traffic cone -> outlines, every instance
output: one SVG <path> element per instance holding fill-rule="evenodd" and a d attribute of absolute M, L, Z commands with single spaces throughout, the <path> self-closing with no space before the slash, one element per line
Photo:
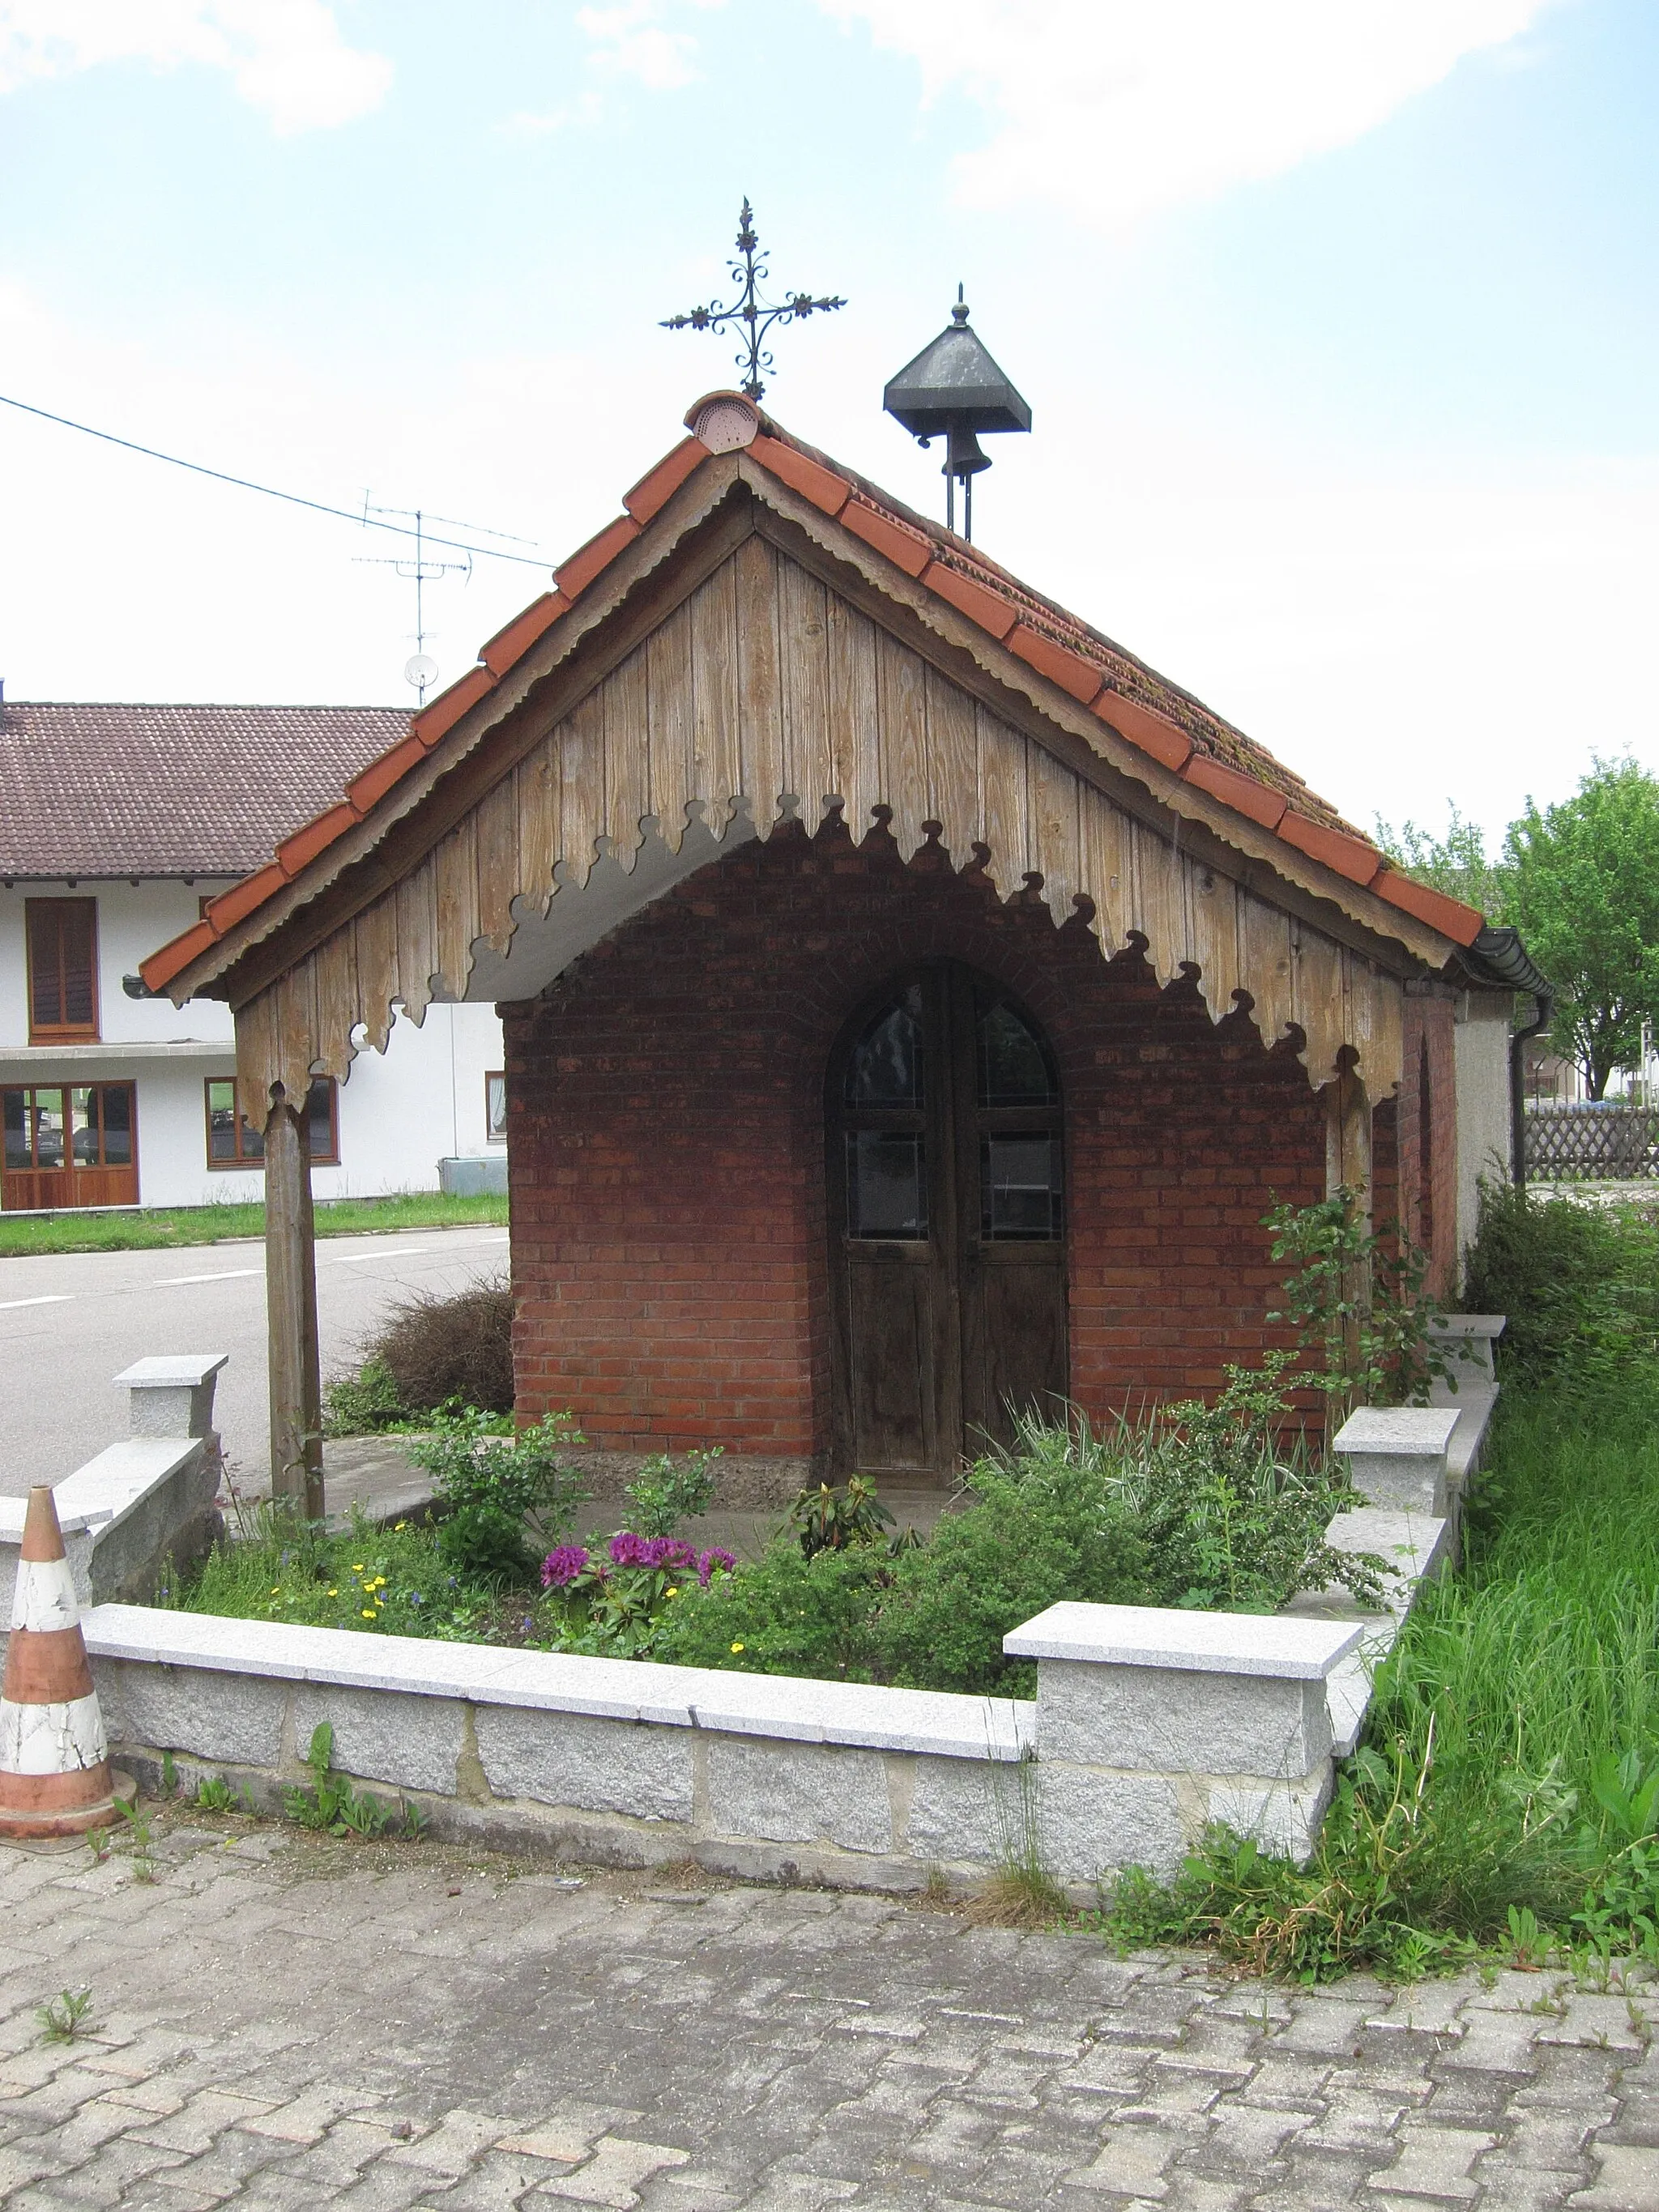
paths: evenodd
<path fill-rule="evenodd" d="M 52 1489 L 42 1485 L 30 1490 L 18 1566 L 12 1625 L 0 1693 L 0 1836 L 16 1839 L 71 1836 L 114 1824 L 116 1791 L 130 1799 L 132 1785 L 124 1775 L 117 1784 L 109 1767 L 106 1735 L 81 1627 L 78 1606 Z"/>

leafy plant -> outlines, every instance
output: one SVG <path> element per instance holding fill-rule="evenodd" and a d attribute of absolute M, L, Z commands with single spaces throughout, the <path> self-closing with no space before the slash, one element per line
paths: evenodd
<path fill-rule="evenodd" d="M 603 1552 L 576 1544 L 556 1547 L 543 1562 L 542 1582 L 562 1605 L 562 1616 L 556 1649 L 606 1656 L 641 1658 L 652 1654 L 674 1603 L 690 1590 L 708 1588 L 714 1577 L 729 1572 L 737 1564 L 732 1553 L 714 1547 L 700 1552 L 682 1538 L 617 1531 Z"/>
<path fill-rule="evenodd" d="M 416 1835 L 425 1824 L 418 1808 L 404 1802 L 396 1807 L 368 1793 L 357 1793 L 348 1778 L 332 1771 L 333 1734 L 331 1723 L 323 1721 L 313 1729 L 306 1763 L 313 1777 L 312 1786 L 286 1786 L 282 1792 L 285 1815 L 299 1826 L 341 1836 L 353 1834 L 365 1839 L 381 1836 L 396 1827 L 407 1835 Z"/>
<path fill-rule="evenodd" d="M 804 1555 L 810 1559 L 822 1550 L 842 1550 L 878 1540 L 895 1525 L 893 1516 L 880 1499 L 872 1483 L 855 1474 L 841 1490 L 822 1483 L 816 1492 L 803 1488 L 791 1509 L 788 1525 L 797 1536 Z"/>
<path fill-rule="evenodd" d="M 1299 1379 L 1330 1398 L 1334 1426 L 1358 1405 L 1424 1404 L 1432 1376 L 1452 1375 L 1449 1355 L 1429 1340 L 1428 1324 L 1439 1308 L 1422 1290 L 1429 1261 L 1395 1222 L 1375 1231 L 1368 1226 L 1358 1192 L 1343 1185 L 1323 1200 L 1304 1207 L 1278 1205 L 1263 1219 L 1273 1236 L 1271 1258 L 1294 1263 L 1295 1273 L 1285 1280 L 1285 1307 L 1267 1315 L 1269 1322 L 1289 1322 L 1314 1363 Z"/>
<path fill-rule="evenodd" d="M 514 1437 L 500 1436 L 492 1414 L 458 1405 L 436 1414 L 430 1432 L 409 1439 L 408 1455 L 433 1475 L 442 1513 L 438 1529 L 439 1549 L 459 1572 L 507 1581 L 529 1582 L 554 1536 L 564 1533 L 586 1495 L 576 1472 L 561 1455 L 583 1440 L 569 1413 L 552 1413 Z"/>
<path fill-rule="evenodd" d="M 140 1883 L 153 1883 L 156 1877 L 152 1827 L 149 1816 L 140 1813 L 123 1798 L 117 1796 L 113 1801 L 115 1812 L 126 1826 L 131 1851 L 133 1880 Z"/>
<path fill-rule="evenodd" d="M 677 1461 L 665 1453 L 647 1459 L 624 1492 L 635 1508 L 633 1518 L 637 1534 L 647 1538 L 672 1537 L 682 1521 L 704 1514 L 712 1500 L 722 1446 L 685 1453 Z"/>
<path fill-rule="evenodd" d="M 40 2025 L 41 2041 L 50 2044 L 68 2044 L 81 2034 L 89 2032 L 93 1998 L 90 1988 L 65 1989 L 55 1998 L 36 2009 L 35 2016 Z"/>
<path fill-rule="evenodd" d="M 409 1419 L 413 1409 L 405 1405 L 396 1377 L 383 1360 L 371 1356 L 355 1371 L 334 1377 L 326 1384 L 323 1395 L 323 1429 L 326 1437 L 343 1437 L 381 1432 Z"/>
<path fill-rule="evenodd" d="M 867 1545 L 822 1548 L 810 1556 L 786 1540 L 771 1546 L 762 1558 L 714 1579 L 707 1590 L 681 1601 L 664 1626 L 656 1656 L 684 1665 L 866 1681 L 878 1678 L 871 1623 L 876 1596 L 890 1584 L 894 1565 L 882 1547 Z"/>
<path fill-rule="evenodd" d="M 1547 1199 L 1504 1184 L 1482 1186 L 1478 1236 L 1468 1255 L 1464 1297 L 1472 1310 L 1504 1313 L 1509 1322 L 1498 1352 L 1508 1376 L 1548 1387 L 1555 1397 L 1585 1405 L 1652 1376 L 1659 1362 L 1659 1223 L 1638 1207 Z"/>
<path fill-rule="evenodd" d="M 194 1802 L 198 1808 L 205 1811 L 228 1811 L 235 1808 L 236 1800 L 232 1786 L 223 1776 L 201 1778 L 197 1787 Z"/>
<path fill-rule="evenodd" d="M 1519 927 L 1533 957 L 1557 988 L 1557 1001 L 1551 1036 L 1557 1050 L 1577 1061 L 1593 1101 L 1602 1098 L 1611 1071 L 1636 1065 L 1643 1019 L 1659 1020 L 1659 781 L 1632 761 L 1596 761 L 1574 795 L 1541 811 L 1531 802 L 1506 836 L 1507 919 Z"/>

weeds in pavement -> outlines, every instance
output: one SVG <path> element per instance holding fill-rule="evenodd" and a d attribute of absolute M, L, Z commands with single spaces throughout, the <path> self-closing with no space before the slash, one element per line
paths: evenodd
<path fill-rule="evenodd" d="M 365 1839 L 395 1834 L 413 1838 L 428 1825 L 419 1808 L 401 1800 L 396 1806 L 370 1794 L 357 1792 L 349 1779 L 332 1771 L 333 1734 L 331 1723 L 323 1721 L 313 1730 L 306 1763 L 313 1778 L 311 1787 L 289 1786 L 282 1791 L 285 1816 L 300 1826 L 339 1836 L 354 1835 Z"/>
<path fill-rule="evenodd" d="M 89 1987 L 74 1990 L 65 1988 L 58 1996 L 36 2009 L 36 2018 L 40 2025 L 40 2040 L 48 2044 L 69 2044 L 83 2033 L 89 2033 L 93 1996 Z"/>

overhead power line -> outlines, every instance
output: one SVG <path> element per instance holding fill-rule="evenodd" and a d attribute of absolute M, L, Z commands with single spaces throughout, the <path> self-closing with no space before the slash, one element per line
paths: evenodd
<path fill-rule="evenodd" d="M 2 394 L 0 404 L 127 450 L 218 481 L 363 527 L 377 528 L 414 539 L 418 532 L 368 512 L 353 512 L 279 489 L 160 451 Z M 428 530 L 419 532 L 425 544 L 546 570 L 550 564 L 532 556 L 435 536 Z M 484 535 L 505 535 L 483 531 Z"/>

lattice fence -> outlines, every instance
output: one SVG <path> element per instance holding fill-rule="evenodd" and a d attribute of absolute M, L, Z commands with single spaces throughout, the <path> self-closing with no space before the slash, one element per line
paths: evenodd
<path fill-rule="evenodd" d="M 1628 1105 L 1545 1103 L 1528 1107 L 1525 1118 L 1527 1174 L 1532 1179 L 1635 1180 L 1659 1178 L 1659 1110 Z"/>

